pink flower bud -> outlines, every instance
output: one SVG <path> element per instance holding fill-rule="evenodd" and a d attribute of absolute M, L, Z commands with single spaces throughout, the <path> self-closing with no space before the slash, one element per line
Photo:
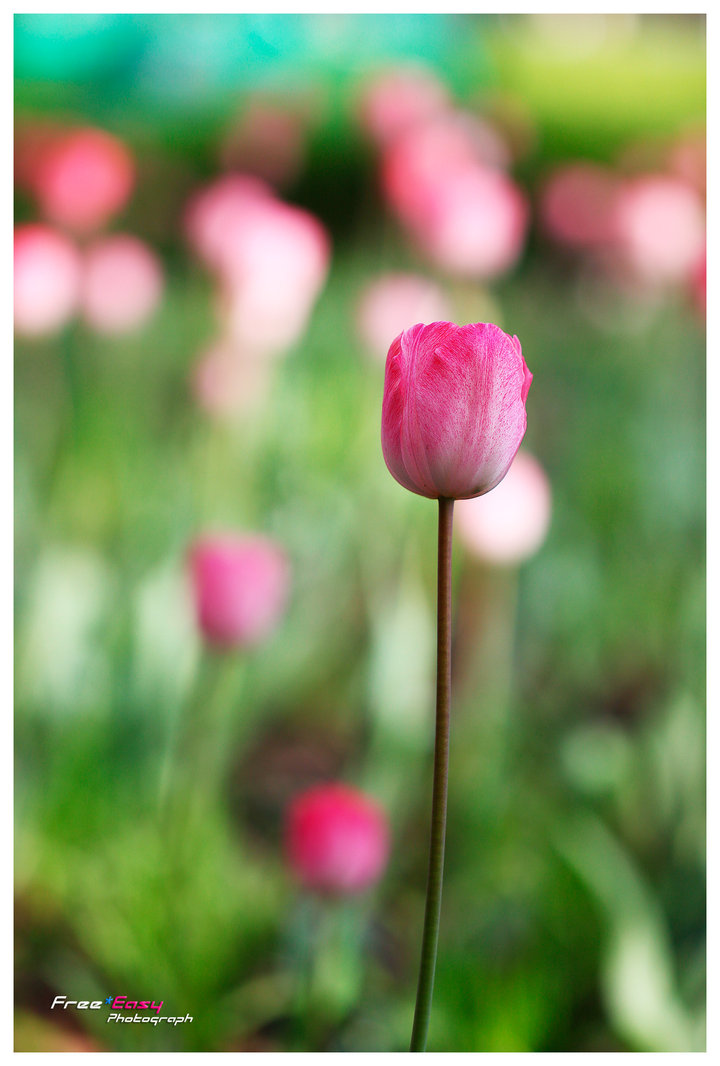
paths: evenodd
<path fill-rule="evenodd" d="M 408 322 L 436 321 L 446 318 L 448 313 L 447 301 L 440 287 L 428 279 L 413 274 L 387 274 L 375 279 L 364 291 L 358 310 L 358 323 L 361 336 L 369 351 L 384 362 L 389 344 Z"/>
<path fill-rule="evenodd" d="M 115 334 L 128 332 L 141 326 L 155 309 L 161 297 L 163 288 L 163 275 L 159 260 L 153 251 L 139 239 L 129 235 L 117 234 L 97 241 L 86 251 L 81 297 L 82 311 L 87 322 L 101 334 Z"/>
<path fill-rule="evenodd" d="M 64 325 L 76 311 L 79 293 L 81 262 L 80 253 L 71 240 L 47 226 L 36 224 L 28 224 L 16 228 L 14 236 L 14 322 L 17 333 L 29 336 L 39 336 L 53 333 Z"/>
<path fill-rule="evenodd" d="M 286 607 L 289 585 L 289 564 L 284 551 L 276 544 L 263 538 L 229 534 L 204 536 L 195 543 L 190 554 L 191 570 L 198 623 L 205 638 L 210 644 L 225 648 L 252 646 L 259 643 L 269 636 L 278 624 Z"/>
<path fill-rule="evenodd" d="M 90 232 L 102 226 L 124 207 L 131 193 L 135 179 L 134 163 L 128 150 L 120 140 L 99 129 L 88 128 L 75 130 L 52 138 L 46 149 L 40 152 L 32 179 L 32 184 L 41 208 L 47 217 L 56 223 L 82 233 Z"/>
<path fill-rule="evenodd" d="M 458 501 L 455 510 L 455 523 L 457 531 L 469 552 L 492 564 L 511 565 L 519 563 L 533 554 L 542 544 L 549 528 L 551 511 L 551 492 L 546 474 L 536 459 L 525 451 L 519 451 L 512 463 L 505 478 L 488 497 Z"/>
<path fill-rule="evenodd" d="M 533 378 L 523 358 L 519 340 L 504 333 L 498 326 L 482 323 L 460 326 L 447 322 L 436 322 L 429 325 L 413 325 L 393 341 L 387 356 L 382 414 L 382 449 L 388 469 L 401 485 L 427 498 L 469 498 L 489 492 L 505 476 L 524 436 L 526 425 L 525 401 Z"/>
<path fill-rule="evenodd" d="M 350 894 L 362 891 L 378 880 L 386 865 L 389 852 L 389 832 L 385 815 L 379 805 L 362 793 L 342 783 L 317 785 L 294 799 L 287 812 L 285 845 L 288 862 L 294 874 L 304 886 L 321 893 Z"/>

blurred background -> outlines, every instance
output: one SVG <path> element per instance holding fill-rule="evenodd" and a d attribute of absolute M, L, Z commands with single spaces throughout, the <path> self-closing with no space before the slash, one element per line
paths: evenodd
<path fill-rule="evenodd" d="M 410 1038 L 424 900 L 433 744 L 435 505 L 402 489 L 385 469 L 378 440 L 385 352 L 397 332 L 419 320 L 491 321 L 519 337 L 533 377 L 525 442 L 506 480 L 494 493 L 456 509 L 454 699 L 445 891 L 429 1051 L 684 1051 L 704 1049 L 705 305 L 705 24 L 703 16 L 270 15 L 21 15 L 15 16 L 16 1051 L 403 1051 Z M 373 799 L 390 837 L 361 890 L 324 892 L 288 846 L 288 806 L 322 782 L 341 782 Z M 50 1011 L 54 997 L 164 1001 L 162 1014 L 194 1017 L 180 1026 L 118 1025 L 103 1011 Z"/>

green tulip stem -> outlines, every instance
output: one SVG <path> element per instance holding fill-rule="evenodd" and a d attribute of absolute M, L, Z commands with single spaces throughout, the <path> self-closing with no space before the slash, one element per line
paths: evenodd
<path fill-rule="evenodd" d="M 429 865 L 419 979 L 410 1051 L 424 1051 L 426 1046 L 432 1000 L 439 930 L 447 814 L 451 685 L 451 602 L 453 498 L 439 498 L 438 550 L 436 726 Z"/>

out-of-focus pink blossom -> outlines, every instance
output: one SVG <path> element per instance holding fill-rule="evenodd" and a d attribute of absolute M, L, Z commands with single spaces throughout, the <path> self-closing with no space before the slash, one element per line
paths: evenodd
<path fill-rule="evenodd" d="M 421 121 L 436 117 L 449 109 L 450 101 L 447 89 L 433 72 L 427 68 L 419 66 L 397 67 L 376 75 L 365 88 L 360 103 L 360 117 L 363 125 L 379 144 L 386 144 L 405 129 Z"/>
<path fill-rule="evenodd" d="M 536 552 L 546 538 L 551 516 L 551 492 L 548 478 L 538 461 L 528 453 L 522 450 L 517 453 L 505 477 L 491 494 L 486 496 L 457 502 L 455 510 L 455 525 L 460 538 L 470 552 L 491 564 L 502 565 L 518 564 Z"/>
<path fill-rule="evenodd" d="M 192 248 L 211 269 L 221 270 L 228 255 L 228 245 L 237 239 L 258 198 L 273 196 L 270 187 L 257 177 L 233 173 L 223 176 L 194 194 L 188 203 L 185 215 L 185 229 Z"/>
<path fill-rule="evenodd" d="M 31 336 L 50 334 L 60 329 L 76 312 L 79 296 L 81 269 L 80 252 L 69 238 L 47 226 L 39 224 L 28 224 L 17 227 L 14 236 L 14 329 L 20 334 Z"/>
<path fill-rule="evenodd" d="M 515 264 L 523 250 L 529 214 L 526 198 L 515 183 L 503 172 L 487 167 L 476 166 L 449 174 L 435 189 L 427 207 L 425 223 L 416 230 L 417 240 L 434 262 L 443 269 L 458 275 L 487 279 L 503 274 Z"/>
<path fill-rule="evenodd" d="M 198 403 L 209 415 L 224 417 L 246 412 L 261 402 L 267 393 L 272 378 L 272 367 L 266 358 L 242 351 L 227 341 L 220 341 L 207 349 L 196 363 L 192 373 L 192 389 Z"/>
<path fill-rule="evenodd" d="M 441 288 L 429 279 L 411 274 L 396 273 L 380 276 L 372 281 L 363 292 L 358 309 L 358 324 L 361 337 L 370 352 L 384 362 L 390 342 L 410 324 L 431 322 L 448 319 L 450 314 L 447 301 Z"/>
<path fill-rule="evenodd" d="M 226 136 L 221 152 L 222 163 L 225 167 L 257 176 L 275 187 L 282 187 L 298 176 L 304 160 L 306 135 L 306 120 L 298 111 L 283 103 L 258 98 L 249 101 L 241 117 Z"/>
<path fill-rule="evenodd" d="M 619 179 L 607 168 L 587 163 L 577 163 L 560 168 L 548 180 L 543 191 L 540 206 L 541 217 L 545 230 L 558 242 L 571 247 L 582 248 L 596 248 L 611 242 L 613 235 L 613 215 L 615 199 L 619 186 Z"/>
<path fill-rule="evenodd" d="M 228 533 L 203 536 L 194 543 L 190 553 L 190 563 L 197 618 L 201 632 L 209 644 L 225 649 L 255 646 L 271 635 L 284 614 L 289 590 L 290 569 L 286 553 L 279 545 L 265 538 Z"/>
<path fill-rule="evenodd" d="M 490 166 L 500 169 L 509 162 L 509 153 L 501 137 L 492 127 L 478 119 L 461 113 L 454 112 L 440 118 L 418 124 L 392 140 L 383 154 L 381 180 L 388 203 L 401 220 L 415 230 L 422 230 L 437 198 L 438 192 L 446 183 L 448 178 L 478 166 Z"/>
<path fill-rule="evenodd" d="M 188 214 L 188 228 L 191 241 L 205 260 L 217 273 L 221 289 L 221 315 L 225 332 L 235 345 L 257 352 L 275 353 L 289 347 L 304 330 L 314 303 L 326 279 L 330 255 L 329 238 L 319 220 L 309 213 L 277 199 L 262 182 L 242 176 L 231 176 L 200 192 L 191 204 Z"/>
<path fill-rule="evenodd" d="M 694 304 L 701 316 L 705 317 L 707 309 L 706 288 L 706 253 L 699 262 L 695 271 L 691 279 L 691 291 Z"/>
<path fill-rule="evenodd" d="M 98 332 L 106 334 L 124 333 L 140 327 L 155 310 L 161 298 L 164 285 L 162 267 L 156 254 L 141 240 L 131 235 L 118 234 L 96 240 L 85 253 L 81 293 L 81 307 L 85 320 Z"/>
<path fill-rule="evenodd" d="M 479 323 L 461 326 L 446 322 L 411 326 L 393 341 L 387 355 L 381 426 L 382 452 L 389 470 L 399 483 L 411 491 L 430 498 L 462 499 L 482 495 L 497 486 L 506 474 L 524 436 L 527 421 L 525 406 L 532 376 L 523 357 L 520 342 L 491 323 Z"/>
<path fill-rule="evenodd" d="M 287 812 L 285 836 L 286 857 L 292 872 L 303 886 L 323 894 L 341 895 L 358 893 L 374 884 L 385 870 L 389 853 L 389 832 L 385 813 L 376 802 L 357 790 L 337 782 L 314 787 L 294 799 Z"/>
<path fill-rule="evenodd" d="M 684 133 L 671 148 L 668 162 L 670 171 L 682 180 L 693 186 L 701 195 L 705 196 L 706 186 L 707 154 L 706 149 L 706 135 L 704 130 L 692 130 Z"/>
<path fill-rule="evenodd" d="M 661 175 L 649 175 L 628 180 L 619 191 L 616 201 L 614 216 L 615 237 L 622 262 L 640 281 L 650 284 L 678 283 L 687 280 L 697 268 L 705 250 L 705 219 L 703 205 L 697 192 L 687 184 L 674 178 Z"/>
<path fill-rule="evenodd" d="M 51 137 L 37 156 L 31 183 L 42 212 L 53 222 L 80 233 L 88 233 L 100 228 L 125 206 L 133 189 L 135 178 L 135 168 L 131 154 L 123 142 L 103 130 L 92 128 L 80 128 Z"/>

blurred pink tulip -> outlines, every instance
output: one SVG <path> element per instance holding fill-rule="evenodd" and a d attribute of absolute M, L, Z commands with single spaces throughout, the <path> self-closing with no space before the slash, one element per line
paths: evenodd
<path fill-rule="evenodd" d="M 98 240 L 88 248 L 85 254 L 81 293 L 81 307 L 85 320 L 97 331 L 104 334 L 119 334 L 139 328 L 155 310 L 161 298 L 164 285 L 162 268 L 158 257 L 144 242 L 131 235 L 115 234 Z"/>
<path fill-rule="evenodd" d="M 706 147 L 706 134 L 704 129 L 686 131 L 678 139 L 670 150 L 668 164 L 672 173 L 695 188 L 701 195 L 705 196 L 706 188 L 707 154 Z"/>
<path fill-rule="evenodd" d="M 705 218 L 703 204 L 697 192 L 690 186 L 680 180 L 662 175 L 649 175 L 628 180 L 619 191 L 614 212 L 615 239 L 624 265 L 642 282 L 659 285 L 687 281 L 698 267 L 705 250 Z"/>
<path fill-rule="evenodd" d="M 331 783 L 314 787 L 294 799 L 287 812 L 285 844 L 288 863 L 293 873 L 303 886 L 320 893 L 341 895 L 358 893 L 374 884 L 385 870 L 389 853 L 389 833 L 386 816 L 379 805 L 361 792 L 342 784 Z"/>
<path fill-rule="evenodd" d="M 613 236 L 613 213 L 615 197 L 619 186 L 619 180 L 609 169 L 595 165 L 581 162 L 559 168 L 548 180 L 543 191 L 540 206 L 540 211 L 544 229 L 559 243 L 572 247 L 583 248 L 593 248 L 609 243 Z"/>
<path fill-rule="evenodd" d="M 449 174 L 437 187 L 429 204 L 424 225 L 416 232 L 417 240 L 438 266 L 454 274 L 485 279 L 503 274 L 515 264 L 523 250 L 529 214 L 527 202 L 517 185 L 501 171 L 479 166 Z"/>
<path fill-rule="evenodd" d="M 17 227 L 14 236 L 14 328 L 21 335 L 39 336 L 53 333 L 66 324 L 76 311 L 79 297 L 81 270 L 80 252 L 69 238 L 47 226 L 39 224 L 28 224 Z"/>
<path fill-rule="evenodd" d="M 524 436 L 526 425 L 525 401 L 533 378 L 523 358 L 519 340 L 504 333 L 495 325 L 483 323 L 461 326 L 444 321 L 412 326 L 392 342 L 387 357 L 382 414 L 382 450 L 388 468 L 397 481 L 411 491 L 430 498 L 469 498 L 489 492 L 505 476 Z"/>
<path fill-rule="evenodd" d="M 449 178 L 473 168 L 490 166 L 499 170 L 509 163 L 509 153 L 500 135 L 490 126 L 480 120 L 462 113 L 452 112 L 444 116 L 414 126 L 392 140 L 385 150 L 382 163 L 382 185 L 389 204 L 401 220 L 413 229 L 422 231 L 429 213 L 433 210 L 438 194 Z"/>
<path fill-rule="evenodd" d="M 258 98 L 249 100 L 240 119 L 235 123 L 225 138 L 221 152 L 224 167 L 255 175 L 276 187 L 284 186 L 298 176 L 304 161 L 306 136 L 305 129 L 307 120 L 297 111 L 282 102 Z"/>
<path fill-rule="evenodd" d="M 227 257 L 233 253 L 229 246 L 241 235 L 242 230 L 258 199 L 272 196 L 271 190 L 260 178 L 238 174 L 228 174 L 196 192 L 188 203 L 185 216 L 185 229 L 192 248 L 211 269 L 221 270 Z"/>
<path fill-rule="evenodd" d="M 265 538 L 227 533 L 203 536 L 195 542 L 189 554 L 197 618 L 200 629 L 208 644 L 227 649 L 256 646 L 271 635 L 283 616 L 288 598 L 290 573 L 287 556 L 280 546 Z"/>
<path fill-rule="evenodd" d="M 362 340 L 372 354 L 384 362 L 390 342 L 409 324 L 446 320 L 449 316 L 449 308 L 445 297 L 440 287 L 430 280 L 416 275 L 398 273 L 380 276 L 371 282 L 363 292 L 358 310 L 358 325 Z"/>
<path fill-rule="evenodd" d="M 221 312 L 225 332 L 235 345 L 257 352 L 275 353 L 290 347 L 304 331 L 314 303 L 326 279 L 330 254 L 329 239 L 321 223 L 310 213 L 280 201 L 259 181 L 238 176 L 224 179 L 200 193 L 191 205 L 188 216 L 189 234 L 196 248 L 218 275 L 221 287 Z"/>
<path fill-rule="evenodd" d="M 488 497 L 458 501 L 455 510 L 456 529 L 468 551 L 491 564 L 502 565 L 516 565 L 536 552 L 544 541 L 549 528 L 551 512 L 551 495 L 549 481 L 539 462 L 528 453 L 521 450 L 516 455 L 504 479 Z"/>
<path fill-rule="evenodd" d="M 100 129 L 84 128 L 69 131 L 52 137 L 38 154 L 31 182 L 42 212 L 53 222 L 80 233 L 88 233 L 100 228 L 125 206 L 133 189 L 135 178 L 134 162 L 127 148 L 119 139 Z"/>
<path fill-rule="evenodd" d="M 694 304 L 699 314 L 704 318 L 707 311 L 706 275 L 707 271 L 706 266 L 706 254 L 704 254 L 692 276 L 691 281 L 691 291 Z"/>
<path fill-rule="evenodd" d="M 449 93 L 437 76 L 430 69 L 419 66 L 408 66 L 395 68 L 376 75 L 365 88 L 360 103 L 360 116 L 362 124 L 379 144 L 386 144 L 405 129 L 421 121 L 435 117 L 448 109 L 450 104 Z"/>
<path fill-rule="evenodd" d="M 226 341 L 220 341 L 209 348 L 201 355 L 192 372 L 192 389 L 198 403 L 208 414 L 221 417 L 246 412 L 256 406 L 265 396 L 271 381 L 272 368 L 267 359 L 243 351 Z"/>

